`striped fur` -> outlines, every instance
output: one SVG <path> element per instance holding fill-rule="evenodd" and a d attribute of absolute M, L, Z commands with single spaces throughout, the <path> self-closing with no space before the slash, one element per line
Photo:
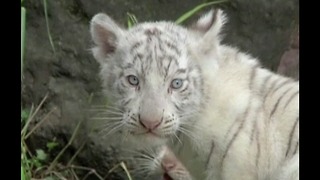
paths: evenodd
<path fill-rule="evenodd" d="M 169 22 L 159 22 L 141 23 L 128 30 L 121 29 L 111 18 L 103 14 L 99 14 L 94 17 L 91 24 L 91 34 L 96 45 L 93 49 L 94 56 L 100 64 L 101 68 L 100 74 L 106 94 L 111 100 L 113 106 L 121 110 L 118 122 L 106 119 L 106 123 L 110 123 L 111 130 L 125 132 L 127 140 L 138 146 L 145 145 L 153 146 L 161 144 L 169 145 L 194 179 L 221 180 L 241 179 L 246 180 L 262 180 L 299 179 L 299 83 L 289 78 L 278 75 L 262 67 L 257 59 L 241 52 L 237 49 L 220 43 L 221 37 L 220 32 L 226 19 L 222 11 L 211 11 L 205 15 L 191 28 L 185 28 Z M 153 135 L 146 133 L 141 119 L 147 119 L 159 122 L 159 126 L 153 130 Z M 141 84 L 134 87 L 128 84 L 127 76 L 132 74 L 137 76 Z M 174 78 L 183 78 L 183 86 L 177 90 L 172 88 L 170 84 Z M 117 123 L 121 128 L 114 129 Z"/>
<path fill-rule="evenodd" d="M 203 154 L 203 167 L 206 171 L 205 177 L 208 179 L 239 179 L 252 180 L 279 179 L 299 179 L 298 175 L 299 161 L 299 84 L 292 79 L 278 75 L 262 67 L 257 60 L 245 54 L 240 52 L 235 48 L 228 46 L 219 44 L 219 37 L 210 39 L 203 38 L 192 50 L 193 58 L 197 60 L 202 70 L 202 75 L 205 83 L 204 88 L 209 97 L 206 101 L 205 108 L 196 116 L 194 126 L 202 131 L 190 130 L 197 139 L 191 139 L 191 146 L 195 146 L 196 154 Z M 215 45 L 210 51 L 202 49 L 199 44 L 205 45 L 210 43 Z M 191 151 L 180 157 L 182 160 L 191 156 L 195 153 Z M 196 168 L 200 164 L 190 164 L 185 164 L 190 170 Z M 211 32 L 210 28 L 203 36 L 209 36 Z M 201 180 L 202 174 L 198 172 L 197 178 Z M 211 65 L 215 61 L 215 66 Z M 222 12 L 220 18 L 223 18 Z"/>

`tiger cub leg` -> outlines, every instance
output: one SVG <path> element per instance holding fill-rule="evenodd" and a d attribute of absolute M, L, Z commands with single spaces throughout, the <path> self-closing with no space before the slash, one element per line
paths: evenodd
<path fill-rule="evenodd" d="M 159 154 L 159 163 L 161 167 L 160 167 L 163 173 L 162 174 L 162 180 L 191 180 L 193 179 L 190 174 L 189 172 L 181 162 L 177 158 L 174 154 L 169 148 L 165 146 L 164 148 L 163 146 Z"/>

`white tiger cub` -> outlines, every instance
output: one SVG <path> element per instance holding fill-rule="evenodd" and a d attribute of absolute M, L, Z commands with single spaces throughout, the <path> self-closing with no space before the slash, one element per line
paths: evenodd
<path fill-rule="evenodd" d="M 125 132 L 128 142 L 133 142 L 138 146 L 145 144 L 151 145 L 168 144 L 196 180 L 222 180 L 294 180 L 299 179 L 299 84 L 295 80 L 281 76 L 261 67 L 257 59 L 241 52 L 237 49 L 220 43 L 221 37 L 219 33 L 226 19 L 221 10 L 209 12 L 200 18 L 192 28 L 186 28 L 170 22 L 157 22 L 141 23 L 127 30 L 118 26 L 110 17 L 104 14 L 98 14 L 91 20 L 91 33 L 93 40 L 96 45 L 93 49 L 94 56 L 100 64 L 101 68 L 100 74 L 106 94 L 111 100 L 113 108 L 119 109 L 120 117 L 117 122 L 109 121 L 113 126 L 112 131 L 118 131 Z M 171 138 L 177 139 L 172 143 Z"/>

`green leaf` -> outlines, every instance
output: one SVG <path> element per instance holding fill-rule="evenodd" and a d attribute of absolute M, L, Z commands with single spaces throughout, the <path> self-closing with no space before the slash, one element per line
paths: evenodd
<path fill-rule="evenodd" d="M 127 13 L 128 19 L 128 28 L 130 28 L 136 24 L 138 23 L 138 21 L 136 17 L 134 17 L 136 16 L 130 13 Z"/>
<path fill-rule="evenodd" d="M 49 151 L 53 150 L 53 149 L 59 145 L 57 142 L 48 142 L 46 145 Z"/>
<path fill-rule="evenodd" d="M 30 114 L 30 111 L 26 110 L 22 110 L 21 113 L 21 121 L 24 122 L 27 120 Z"/>
<path fill-rule="evenodd" d="M 21 80 L 22 82 L 23 74 L 23 60 L 24 56 L 25 42 L 25 37 L 26 21 L 26 11 L 24 7 L 21 7 Z"/>
<path fill-rule="evenodd" d="M 221 1 L 216 1 L 204 3 L 197 6 L 191 10 L 187 12 L 178 18 L 175 22 L 175 23 L 180 24 L 189 18 L 197 12 L 203 8 L 214 4 L 217 4 L 229 1 L 227 0 L 219 0 Z"/>
<path fill-rule="evenodd" d="M 47 154 L 41 149 L 37 149 L 36 152 L 36 158 L 41 161 L 45 161 L 47 158 Z"/>
<path fill-rule="evenodd" d="M 32 164 L 36 167 L 38 168 L 42 167 L 42 163 L 36 158 L 33 158 L 32 160 Z"/>
<path fill-rule="evenodd" d="M 26 180 L 25 173 L 25 171 L 23 165 L 21 165 L 21 180 Z"/>

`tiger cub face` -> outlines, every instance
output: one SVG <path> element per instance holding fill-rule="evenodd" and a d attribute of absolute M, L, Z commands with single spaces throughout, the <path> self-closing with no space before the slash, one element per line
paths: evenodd
<path fill-rule="evenodd" d="M 177 132 L 187 133 L 186 128 L 191 125 L 190 117 L 198 112 L 204 99 L 203 90 L 203 82 L 200 69 L 197 62 L 193 61 L 192 54 L 194 49 L 211 46 L 204 43 L 203 39 L 208 38 L 208 29 L 212 29 L 213 22 L 215 15 L 212 11 L 200 19 L 193 30 L 188 29 L 170 22 L 157 22 L 141 23 L 127 30 L 120 27 L 108 16 L 104 14 L 98 14 L 94 16 L 91 22 L 90 30 L 95 46 L 92 50 L 95 59 L 99 62 L 101 70 L 100 74 L 107 99 L 108 97 L 109 107 L 105 109 L 105 128 L 106 132 L 115 132 L 120 131 L 125 133 L 128 137 L 141 143 L 161 143 L 165 141 L 169 138 L 175 137 Z"/>

